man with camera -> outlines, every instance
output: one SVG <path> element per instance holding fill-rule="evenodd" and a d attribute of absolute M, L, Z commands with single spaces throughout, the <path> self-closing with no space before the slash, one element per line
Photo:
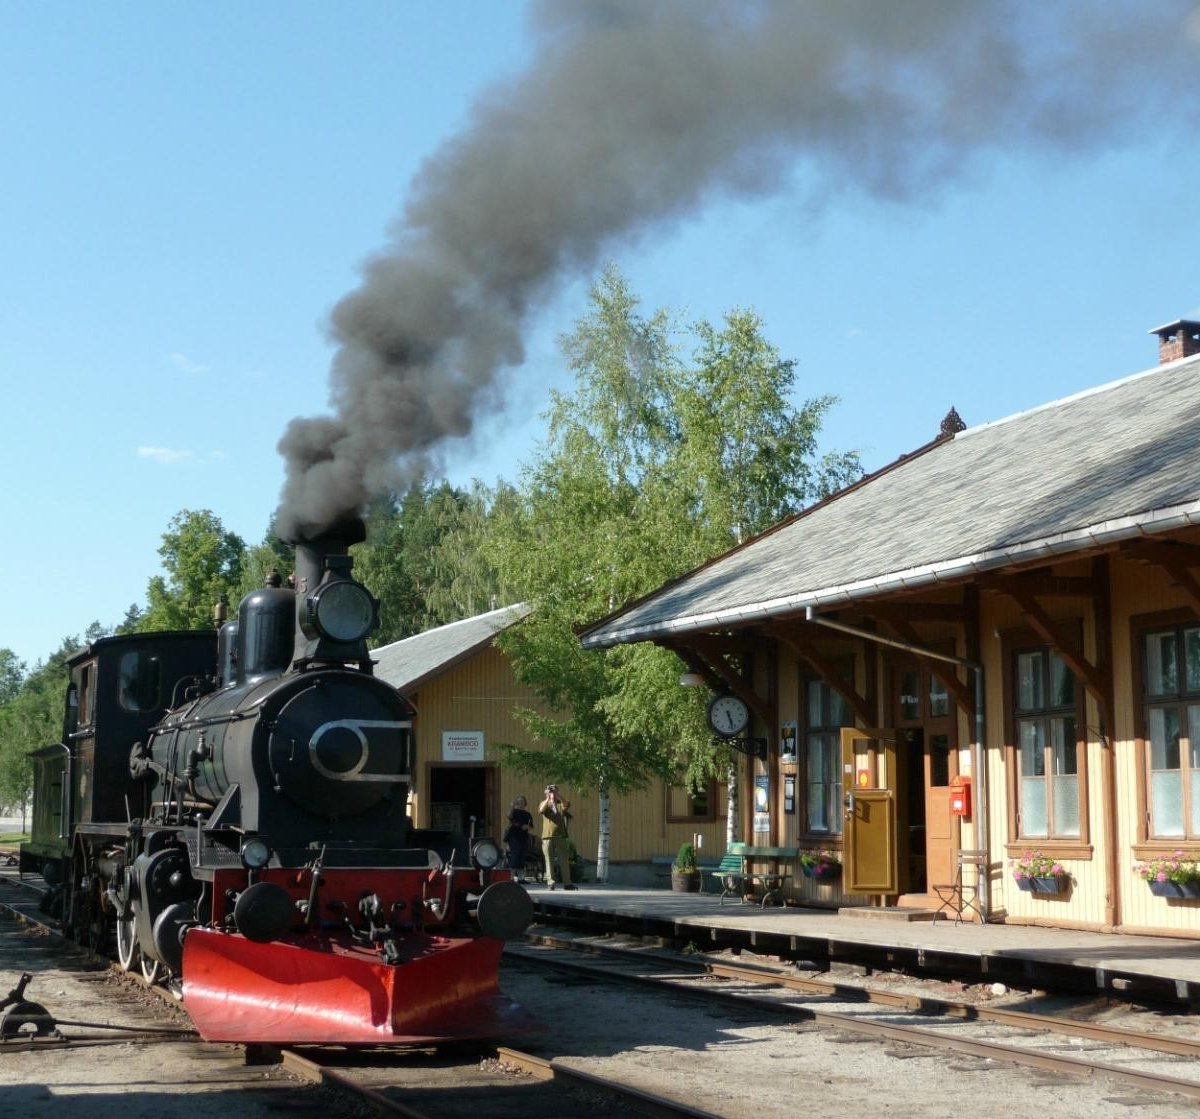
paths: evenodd
<path fill-rule="evenodd" d="M 539 811 L 542 818 L 542 839 L 547 878 L 553 891 L 560 882 L 565 890 L 577 890 L 576 886 L 571 883 L 568 834 L 569 802 L 562 798 L 556 785 L 551 783 L 545 788 L 543 801 L 539 804 Z"/>

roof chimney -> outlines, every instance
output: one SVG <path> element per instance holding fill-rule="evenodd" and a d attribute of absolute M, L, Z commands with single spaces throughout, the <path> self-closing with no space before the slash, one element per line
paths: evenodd
<path fill-rule="evenodd" d="M 1183 319 L 1154 329 L 1150 333 L 1158 335 L 1159 340 L 1159 363 L 1163 364 L 1200 353 L 1200 322 Z"/>

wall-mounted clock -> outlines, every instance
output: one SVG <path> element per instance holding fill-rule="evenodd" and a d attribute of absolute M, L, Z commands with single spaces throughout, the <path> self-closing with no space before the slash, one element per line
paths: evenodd
<path fill-rule="evenodd" d="M 708 706 L 708 722 L 713 731 L 723 737 L 730 738 L 741 734 L 748 727 L 750 720 L 750 713 L 746 704 L 738 697 L 732 694 L 724 694 L 715 697 Z"/>

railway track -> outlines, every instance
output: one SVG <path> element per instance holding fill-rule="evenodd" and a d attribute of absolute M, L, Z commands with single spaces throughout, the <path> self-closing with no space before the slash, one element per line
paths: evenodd
<path fill-rule="evenodd" d="M 489 1119 L 602 1119 L 640 1115 L 670 1119 L 720 1119 L 711 1112 L 563 1063 L 504 1046 L 458 1057 L 426 1051 L 388 1054 L 376 1064 L 368 1055 L 336 1056 L 284 1050 L 281 1056 L 283 1067 L 295 1076 L 348 1092 L 379 1114 L 410 1119 L 453 1119 L 485 1116 Z"/>
<path fill-rule="evenodd" d="M 601 986 L 639 987 L 645 996 L 612 995 L 607 1002 L 615 1007 L 644 998 L 691 1005 L 678 1012 L 681 1024 L 623 1039 L 620 1023 L 593 1031 L 606 1044 L 590 1049 L 588 1039 L 567 1040 L 568 1059 L 556 1056 L 557 1035 L 532 1054 L 513 1049 L 248 1052 L 242 1062 L 273 1061 L 291 1078 L 327 1087 L 327 1108 L 350 1096 L 377 1114 L 436 1119 L 560 1116 L 596 1117 L 636 1114 L 667 1116 L 739 1115 L 750 1109 L 766 1114 L 744 1084 L 714 1101 L 706 1073 L 728 1039 L 728 1028 L 706 1029 L 705 1021 L 721 1017 L 737 1023 L 771 1024 L 766 1033 L 781 1039 L 802 1034 L 822 1040 L 826 1056 L 817 1063 L 822 1070 L 839 1066 L 841 1054 L 849 1055 L 863 1077 L 881 1085 L 905 1062 L 909 1068 L 930 1065 L 1010 1077 L 1022 1071 L 1050 1091 L 1064 1083 L 1120 1084 L 1131 1090 L 1128 1105 L 1192 1106 L 1200 1096 L 1200 1039 L 1092 1021 L 1073 1020 L 1014 1007 L 990 1006 L 795 974 L 792 970 L 614 945 L 610 940 L 537 929 L 523 946 L 510 946 L 504 971 L 518 983 L 542 983 L 547 971 L 561 977 L 530 1000 L 541 1008 L 564 992 L 568 1005 L 602 1017 Z M 695 1084 L 654 1074 L 658 1057 L 707 1071 Z M 876 1045 L 880 1072 L 868 1072 L 863 1046 L 848 1048 L 855 1041 Z M 32 891 L 19 903 L 29 920 L 45 924 Z M 628 1058 L 642 1049 L 658 1049 L 639 1065 Z M 665 1084 L 671 1096 L 653 1090 Z"/>
<path fill-rule="evenodd" d="M 675 953 L 617 947 L 587 938 L 534 930 L 523 946 L 508 946 L 507 958 L 609 981 L 661 988 L 709 1003 L 750 1007 L 775 1019 L 812 1022 L 831 1029 L 890 1042 L 1035 1069 L 1047 1074 L 1106 1079 L 1154 1093 L 1167 1093 L 1190 1100 L 1200 1100 L 1200 1039 L 1002 1007 L 995 1007 L 797 975 L 772 968 L 720 962 Z"/>
<path fill-rule="evenodd" d="M 364 1105 L 374 1113 L 406 1119 L 506 1118 L 536 1119 L 567 1114 L 585 1119 L 636 1114 L 672 1119 L 714 1119 L 711 1113 L 555 1060 L 507 1047 L 468 1047 L 362 1052 L 313 1048 L 240 1047 L 246 1064 L 278 1063 L 292 1078 L 321 1086 L 357 1105 L 347 1110 L 357 1113 Z M 0 1049 L 62 1049 L 81 1046 L 200 1039 L 193 1029 L 157 1026 L 145 1028 L 61 1018 L 48 1014 L 24 1013 L 10 1023 L 15 1034 L 0 1042 Z M 0 906 L 29 925 L 57 937 L 57 925 L 39 910 L 42 885 L 0 874 Z M 172 1005 L 175 1000 L 164 987 L 146 988 Z M 113 965 L 114 970 L 142 989 L 142 983 Z"/>

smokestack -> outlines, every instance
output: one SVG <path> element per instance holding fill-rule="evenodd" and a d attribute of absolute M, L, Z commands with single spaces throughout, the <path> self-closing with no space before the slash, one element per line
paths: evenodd
<path fill-rule="evenodd" d="M 347 552 L 350 546 L 366 539 L 365 523 L 360 517 L 346 517 L 324 531 L 305 538 L 284 539 L 295 546 L 295 605 L 296 613 L 294 666 L 300 668 L 311 662 L 358 662 L 365 668 L 369 667 L 366 637 L 340 640 L 317 624 L 314 607 L 318 592 L 326 590 L 334 583 L 352 583 L 351 573 L 353 561 Z M 360 596 L 372 612 L 378 608 L 362 584 L 353 583 L 351 594 Z M 366 631 L 374 628 L 373 621 Z"/>
<path fill-rule="evenodd" d="M 362 282 L 331 314 L 333 416 L 295 419 L 279 442 L 288 470 L 276 526 L 282 535 L 312 532 L 362 508 L 375 493 L 401 490 L 451 438 L 469 435 L 476 415 L 502 406 L 502 373 L 520 366 L 529 318 L 550 294 L 652 228 L 675 222 L 717 199 L 749 199 L 789 190 L 796 222 L 812 216 L 829 197 L 865 194 L 891 201 L 929 200 L 979 156 L 1026 149 L 1072 156 L 1119 141 L 1147 120 L 1160 132 L 1164 118 L 1192 124 L 1200 88 L 1196 80 L 1200 18 L 1184 0 L 1107 0 L 1100 19 L 1084 1 L 1037 5 L 1001 0 L 967 4 L 920 0 L 889 4 L 871 0 L 752 0 L 719 4 L 679 0 L 529 0 L 534 49 L 527 70 L 481 96 L 466 127 L 422 166 L 389 244 L 364 265 Z"/>
<path fill-rule="evenodd" d="M 1157 335 L 1159 340 L 1159 364 L 1164 364 L 1200 353 L 1200 322 L 1182 319 L 1154 329 L 1150 333 Z"/>

